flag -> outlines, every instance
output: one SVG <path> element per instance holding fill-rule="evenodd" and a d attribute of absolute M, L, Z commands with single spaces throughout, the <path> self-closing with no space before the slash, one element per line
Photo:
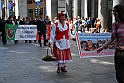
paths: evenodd
<path fill-rule="evenodd" d="M 16 27 L 19 25 L 7 24 L 5 25 L 6 35 L 6 40 L 15 40 Z"/>
<path fill-rule="evenodd" d="M 40 1 L 37 1 L 36 4 L 38 6 L 40 6 L 41 2 L 40 4 Z"/>
<path fill-rule="evenodd" d="M 0 10 L 2 10 L 2 6 L 1 3 L 3 2 L 0 2 Z"/>
<path fill-rule="evenodd" d="M 6 9 L 4 7 L 4 1 L 1 1 L 1 6 L 2 10 Z"/>
<path fill-rule="evenodd" d="M 12 2 L 9 2 L 8 5 L 8 9 L 11 10 L 12 4 Z"/>

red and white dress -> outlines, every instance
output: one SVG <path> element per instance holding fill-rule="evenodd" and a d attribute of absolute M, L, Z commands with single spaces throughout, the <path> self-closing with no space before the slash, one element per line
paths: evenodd
<path fill-rule="evenodd" d="M 50 41 L 48 42 L 52 43 L 53 41 L 53 51 L 54 57 L 58 58 L 57 59 L 58 64 L 59 63 L 64 63 L 73 61 L 72 60 L 72 58 L 70 48 L 70 44 L 69 40 L 73 38 L 72 34 L 71 33 L 69 27 L 69 23 L 68 25 L 65 21 L 64 26 L 63 28 L 62 25 L 59 21 L 57 22 L 53 25 L 51 30 Z"/>

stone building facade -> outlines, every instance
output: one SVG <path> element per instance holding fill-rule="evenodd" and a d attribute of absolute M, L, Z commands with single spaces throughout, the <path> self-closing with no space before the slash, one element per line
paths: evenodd
<path fill-rule="evenodd" d="M 114 6 L 118 4 L 124 4 L 124 0 L 41 0 L 41 3 L 40 7 L 44 16 L 48 15 L 51 18 L 49 19 L 54 19 L 54 17 L 57 17 L 57 13 L 60 11 L 65 11 L 69 14 L 67 15 L 72 18 L 72 17 L 77 16 L 82 16 L 86 18 L 90 17 L 93 18 L 99 18 L 101 20 L 102 24 L 102 28 L 110 28 L 114 18 L 113 19 L 112 11 L 111 11 Z M 4 1 L 5 5 L 5 10 L 0 10 L 0 15 L 1 17 L 4 13 L 7 18 L 10 14 L 9 10 L 7 8 L 8 2 L 10 2 L 10 1 L 16 4 L 13 8 L 14 10 L 14 15 L 19 16 L 20 14 L 21 18 L 25 18 L 27 16 L 32 17 L 32 19 L 35 18 L 36 14 L 35 13 L 35 8 L 37 8 L 35 1 L 36 0 L 0 0 L 0 2 L 3 1 Z"/>

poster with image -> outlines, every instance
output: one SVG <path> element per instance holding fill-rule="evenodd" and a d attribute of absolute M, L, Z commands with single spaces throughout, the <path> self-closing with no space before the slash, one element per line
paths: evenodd
<path fill-rule="evenodd" d="M 113 56 L 114 55 L 115 43 L 114 42 L 105 47 L 98 55 L 97 50 L 97 49 L 107 42 L 110 38 L 111 37 L 111 33 L 78 33 L 77 35 L 76 33 L 77 41 L 78 49 L 80 57 L 80 58 L 87 57 L 98 57 L 109 56 Z"/>
<path fill-rule="evenodd" d="M 15 37 L 16 29 L 18 26 L 19 25 L 7 24 L 5 26 L 6 36 L 6 40 L 15 40 Z"/>

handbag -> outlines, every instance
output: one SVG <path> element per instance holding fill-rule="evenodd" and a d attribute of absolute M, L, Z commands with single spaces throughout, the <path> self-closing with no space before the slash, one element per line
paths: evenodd
<path fill-rule="evenodd" d="M 57 59 L 57 58 L 53 56 L 53 52 L 51 48 L 49 46 L 47 49 L 47 53 L 46 51 L 47 54 L 41 59 L 44 61 L 56 61 Z M 49 48 L 50 48 L 52 56 L 50 55 L 49 54 Z"/>
<path fill-rule="evenodd" d="M 120 57 L 120 59 L 124 60 L 124 50 L 123 50 L 116 48 L 116 52 L 115 52 L 118 57 Z M 117 24 L 115 25 L 116 33 L 117 42 L 119 45 L 119 40 L 117 32 Z"/>

